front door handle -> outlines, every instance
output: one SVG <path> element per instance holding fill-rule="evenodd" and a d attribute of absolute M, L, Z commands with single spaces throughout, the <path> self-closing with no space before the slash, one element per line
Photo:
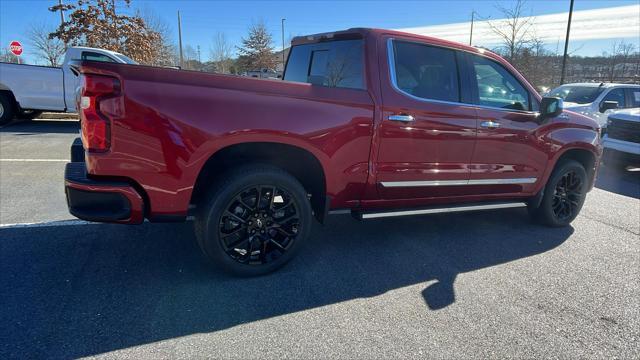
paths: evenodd
<path fill-rule="evenodd" d="M 480 125 L 481 127 L 491 129 L 495 129 L 500 127 L 500 123 L 493 121 L 484 121 L 480 123 Z"/>
<path fill-rule="evenodd" d="M 411 115 L 391 115 L 387 118 L 391 121 L 410 122 L 414 121 L 414 117 Z"/>

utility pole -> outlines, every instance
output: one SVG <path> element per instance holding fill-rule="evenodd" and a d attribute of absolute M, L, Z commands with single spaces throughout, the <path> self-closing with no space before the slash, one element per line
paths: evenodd
<path fill-rule="evenodd" d="M 197 46 L 198 62 L 201 63 L 201 58 L 200 45 L 197 45 Z"/>
<path fill-rule="evenodd" d="M 570 8 L 567 27 L 565 43 L 564 50 L 562 65 L 561 73 L 560 86 L 564 83 L 566 71 L 566 64 L 568 49 L 569 39 L 570 35 L 570 31 L 572 16 L 574 1 L 575 0 L 570 0 Z"/>
<path fill-rule="evenodd" d="M 65 21 L 64 14 L 62 7 L 63 3 L 62 4 L 62 0 L 58 0 L 60 8 L 59 10 L 60 12 L 61 25 L 63 25 Z"/>
<path fill-rule="evenodd" d="M 183 56 L 182 39 L 181 26 L 181 22 L 180 13 L 178 9 L 177 14 L 178 23 L 179 41 L 179 51 L 180 63 L 180 67 L 181 69 L 184 65 L 183 64 Z"/>
<path fill-rule="evenodd" d="M 474 19 L 475 12 L 476 11 L 472 10 L 471 19 L 470 36 L 469 41 L 469 45 L 472 46 L 473 33 Z"/>
<path fill-rule="evenodd" d="M 60 8 L 59 10 L 60 14 L 60 18 L 61 22 L 60 26 L 62 27 L 64 25 L 65 21 L 64 13 L 62 7 L 63 3 L 62 0 L 58 0 L 58 1 Z M 64 45 L 65 51 L 67 48 L 67 44 L 65 40 Z"/>
<path fill-rule="evenodd" d="M 284 29 L 284 21 L 287 19 L 283 18 L 281 20 L 282 39 L 282 61 L 283 71 L 284 73 L 285 61 L 285 56 L 284 52 L 285 48 Z"/>

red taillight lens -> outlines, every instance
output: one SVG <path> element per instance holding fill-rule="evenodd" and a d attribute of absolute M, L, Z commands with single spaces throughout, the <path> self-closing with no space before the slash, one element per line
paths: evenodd
<path fill-rule="evenodd" d="M 120 84 L 118 79 L 112 77 L 99 75 L 82 75 L 82 87 L 78 106 L 81 123 L 82 140 L 85 148 L 90 152 L 105 152 L 109 150 L 110 146 L 110 119 L 106 116 L 105 112 L 101 112 L 100 103 L 119 95 L 120 89 Z"/>

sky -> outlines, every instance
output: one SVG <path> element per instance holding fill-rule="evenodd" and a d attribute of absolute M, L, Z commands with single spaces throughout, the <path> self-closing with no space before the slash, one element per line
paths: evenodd
<path fill-rule="evenodd" d="M 232 44 L 239 44 L 252 23 L 263 21 L 274 37 L 274 45 L 278 50 L 282 46 L 281 33 L 281 19 L 285 18 L 285 41 L 293 36 L 332 31 L 354 27 L 370 27 L 394 29 L 406 29 L 438 36 L 444 25 L 453 26 L 453 35 L 448 27 L 445 32 L 461 41 L 468 38 L 468 23 L 473 10 L 484 18 L 496 19 L 502 17 L 496 5 L 511 6 L 513 2 L 505 0 L 394 1 L 269 1 L 155 0 L 133 0 L 128 8 L 122 0 L 116 0 L 117 12 L 131 14 L 140 11 L 160 19 L 172 28 L 172 36 L 177 43 L 177 10 L 181 12 L 183 45 L 200 46 L 202 59 L 207 59 L 214 34 L 223 31 Z M 23 59 L 30 63 L 35 62 L 25 34 L 30 24 L 41 24 L 53 28 L 60 23 L 59 14 L 50 12 L 46 9 L 58 0 L 0 0 L 0 46 L 7 47 L 10 41 L 17 40 L 23 44 L 25 52 Z M 574 11 L 601 9 L 588 12 L 592 18 L 598 19 L 601 12 L 606 13 L 605 8 L 629 6 L 626 16 L 632 31 L 617 33 L 608 38 L 601 38 L 604 31 L 591 31 L 591 40 L 589 35 L 570 41 L 570 51 L 575 51 L 576 55 L 594 56 L 610 50 L 612 43 L 623 38 L 640 46 L 640 37 L 635 30 L 640 22 L 640 7 L 638 0 L 575 0 Z M 561 24 L 569 8 L 569 0 L 529 0 L 526 5 L 526 14 L 541 20 L 548 18 L 537 31 L 549 30 L 545 41 L 551 51 L 563 46 L 564 29 Z M 474 37 L 474 45 L 486 45 L 490 34 L 480 25 Z M 620 19 L 608 16 L 609 23 L 593 23 L 606 27 L 621 23 Z M 587 21 L 582 23 L 583 33 L 588 33 L 587 28 L 594 29 L 593 25 Z M 577 37 L 581 31 L 576 30 Z"/>

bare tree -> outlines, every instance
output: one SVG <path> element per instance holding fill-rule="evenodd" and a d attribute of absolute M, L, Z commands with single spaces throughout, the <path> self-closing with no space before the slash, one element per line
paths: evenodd
<path fill-rule="evenodd" d="M 501 39 L 505 54 L 510 62 L 513 62 L 518 54 L 531 42 L 529 31 L 533 24 L 534 19 L 523 15 L 526 0 L 517 0 L 513 6 L 509 8 L 497 4 L 496 7 L 502 14 L 504 19 L 497 21 L 488 21 L 491 30 Z"/>
<path fill-rule="evenodd" d="M 172 33 L 171 26 L 152 9 L 150 8 L 145 8 L 137 14 L 142 18 L 147 26 L 147 28 L 160 35 L 156 40 L 158 44 L 154 44 L 157 49 L 157 55 L 151 62 L 152 65 L 165 66 L 175 66 L 178 62 L 176 58 L 176 54 L 177 48 L 172 41 Z"/>
<path fill-rule="evenodd" d="M 627 43 L 623 40 L 619 41 L 614 41 L 611 54 L 608 53 L 607 70 L 609 77 L 609 81 L 613 81 L 619 77 L 624 77 L 627 69 L 627 65 L 634 52 L 636 46 L 632 43 Z"/>
<path fill-rule="evenodd" d="M 37 59 L 42 61 L 50 66 L 58 66 L 61 64 L 65 51 L 65 45 L 59 38 L 50 38 L 49 35 L 50 31 L 46 29 L 45 25 L 41 24 L 32 24 L 27 31 L 27 35 L 31 46 L 34 50 L 33 52 Z"/>
<path fill-rule="evenodd" d="M 218 72 L 223 73 L 229 73 L 231 65 L 231 58 L 233 54 L 234 47 L 227 40 L 226 35 L 222 32 L 217 32 L 213 38 L 213 42 L 210 51 L 210 56 L 211 60 L 215 62 Z"/>
<path fill-rule="evenodd" d="M 13 63 L 17 64 L 18 62 L 18 57 L 16 56 L 7 49 L 3 47 L 0 51 L 0 62 Z"/>

